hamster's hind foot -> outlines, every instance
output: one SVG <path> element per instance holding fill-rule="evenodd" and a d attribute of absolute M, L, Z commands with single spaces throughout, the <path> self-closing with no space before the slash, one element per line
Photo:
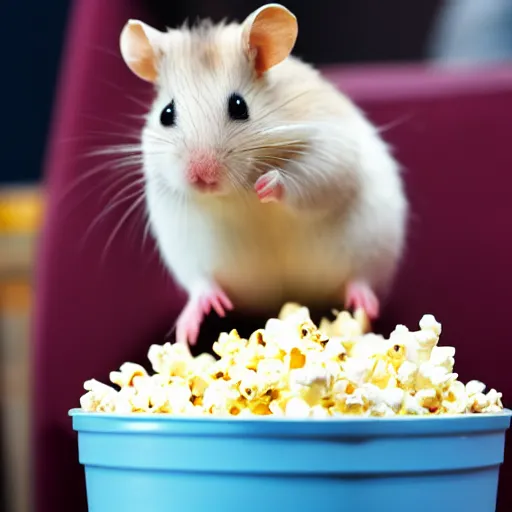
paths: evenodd
<path fill-rule="evenodd" d="M 225 317 L 226 311 L 233 310 L 233 305 L 225 293 L 218 286 L 203 292 L 195 296 L 191 296 L 177 321 L 176 328 L 176 341 L 179 343 L 195 345 L 199 334 L 200 327 L 203 321 L 204 317 L 210 313 L 212 309 L 221 317 Z"/>
<path fill-rule="evenodd" d="M 376 319 L 379 315 L 380 304 L 378 299 L 374 292 L 368 284 L 363 281 L 351 281 L 346 288 L 345 307 L 347 309 L 352 309 L 355 311 L 359 309 L 364 310 L 368 317 L 372 320 Z"/>

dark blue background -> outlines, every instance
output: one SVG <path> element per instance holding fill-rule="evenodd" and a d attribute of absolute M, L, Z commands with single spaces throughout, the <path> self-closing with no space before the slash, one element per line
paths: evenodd
<path fill-rule="evenodd" d="M 56 81 L 70 1 L 66 0 L 0 0 L 0 18 L 1 22 L 0 39 L 1 57 L 0 78 L 1 118 L 0 137 L 0 183 L 11 182 L 33 182 L 39 179 L 55 90 Z"/>

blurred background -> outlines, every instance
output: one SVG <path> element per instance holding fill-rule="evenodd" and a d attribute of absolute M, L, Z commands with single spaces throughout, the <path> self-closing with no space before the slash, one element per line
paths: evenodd
<path fill-rule="evenodd" d="M 2 76 L 4 139 L 0 145 L 0 289 L 0 430 L 1 434 L 0 467 L 0 509 L 10 512 L 30 512 L 35 509 L 31 503 L 31 458 L 30 415 L 31 361 L 33 352 L 31 315 L 34 293 L 33 277 L 37 262 L 37 248 L 45 210 L 45 158 L 52 125 L 52 112 L 59 93 L 58 83 L 61 58 L 66 52 L 68 22 L 75 6 L 72 0 L 35 1 L 1 0 L 0 5 L 4 63 Z M 314 64 L 368 67 L 423 63 L 435 66 L 482 66 L 497 61 L 508 61 L 512 54 L 512 0 L 315 0 L 285 0 L 284 4 L 298 16 L 300 33 L 295 53 Z M 185 18 L 208 17 L 218 20 L 225 17 L 240 19 L 262 4 L 261 0 L 140 0 L 126 3 L 142 4 L 160 24 L 159 28 L 181 24 Z"/>

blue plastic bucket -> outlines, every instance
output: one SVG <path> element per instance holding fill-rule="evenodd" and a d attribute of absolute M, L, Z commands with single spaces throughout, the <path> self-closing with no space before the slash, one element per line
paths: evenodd
<path fill-rule="evenodd" d="M 121 415 L 72 411 L 73 427 L 78 433 L 80 461 L 85 467 L 89 512 L 298 512 L 302 511 L 329 512 L 345 511 L 350 512 L 454 512 L 491 512 L 495 510 L 499 468 L 503 461 L 505 433 L 510 424 L 511 411 L 502 414 L 440 417 L 356 418 L 322 420 L 186 418 L 147 414 Z"/>

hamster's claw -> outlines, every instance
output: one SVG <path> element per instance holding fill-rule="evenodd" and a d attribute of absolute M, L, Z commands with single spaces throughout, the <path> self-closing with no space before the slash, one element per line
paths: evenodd
<path fill-rule="evenodd" d="M 225 317 L 226 313 L 226 310 L 233 310 L 233 304 L 224 292 L 220 289 L 215 289 L 200 298 L 201 307 L 205 315 L 209 314 L 212 308 L 220 317 Z"/>
<path fill-rule="evenodd" d="M 368 317 L 372 320 L 376 319 L 379 315 L 379 311 L 380 307 L 378 298 L 367 283 L 359 281 L 353 281 L 347 286 L 345 302 L 345 308 L 351 308 L 354 310 L 360 309 L 364 310 Z"/>
<path fill-rule="evenodd" d="M 196 344 L 199 333 L 200 326 L 204 317 L 200 304 L 196 301 L 189 301 L 181 313 L 176 324 L 176 342 L 186 345 L 194 345 Z"/>
<path fill-rule="evenodd" d="M 255 184 L 255 190 L 261 202 L 269 202 L 278 201 L 282 199 L 284 191 L 284 188 L 281 182 L 281 178 L 279 172 L 275 170 L 272 170 L 259 177 Z"/>
<path fill-rule="evenodd" d="M 212 308 L 220 317 L 224 317 L 228 311 L 233 309 L 233 304 L 224 292 L 220 288 L 215 288 L 189 300 L 179 317 L 176 324 L 176 340 L 178 343 L 196 345 L 201 324 L 205 316 L 211 312 Z"/>

